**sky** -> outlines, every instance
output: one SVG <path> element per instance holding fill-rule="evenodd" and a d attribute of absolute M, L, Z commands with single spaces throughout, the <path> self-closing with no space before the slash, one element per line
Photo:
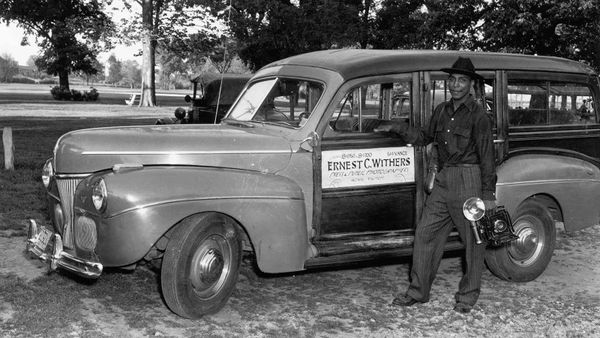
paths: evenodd
<path fill-rule="evenodd" d="M 19 65 L 26 65 L 27 61 L 31 55 L 37 55 L 40 50 L 35 42 L 35 37 L 29 37 L 30 46 L 21 46 L 20 44 L 24 35 L 23 30 L 19 28 L 14 24 L 8 26 L 3 23 L 0 26 L 0 56 L 8 55 L 17 61 Z M 98 58 L 101 62 L 105 63 L 109 56 L 114 53 L 116 58 L 121 61 L 130 60 L 137 60 L 141 65 L 141 57 L 135 55 L 140 47 L 136 46 L 130 47 L 121 45 L 108 52 L 101 53 Z"/>

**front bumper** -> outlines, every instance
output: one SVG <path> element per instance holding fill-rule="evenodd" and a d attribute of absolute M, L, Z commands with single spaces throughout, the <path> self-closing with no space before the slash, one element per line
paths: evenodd
<path fill-rule="evenodd" d="M 63 251 L 63 243 L 60 234 L 52 232 L 43 226 L 38 226 L 34 220 L 30 220 L 26 248 L 27 251 L 44 262 L 49 264 L 49 269 L 53 271 L 59 268 L 64 269 L 86 278 L 97 278 L 102 274 L 103 266 L 98 259 L 88 260 L 82 259 L 67 252 Z"/>

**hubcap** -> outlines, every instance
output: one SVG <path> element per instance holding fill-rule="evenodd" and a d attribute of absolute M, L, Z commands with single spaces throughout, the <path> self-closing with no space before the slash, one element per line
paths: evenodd
<path fill-rule="evenodd" d="M 207 283 L 214 283 L 218 278 L 221 274 L 222 270 L 224 266 L 224 262 L 221 253 L 214 249 L 210 249 L 200 260 L 200 273 L 202 282 Z"/>
<path fill-rule="evenodd" d="M 522 266 L 527 266 L 533 264 L 538 259 L 542 252 L 545 245 L 544 238 L 544 232 L 543 223 L 538 218 L 526 215 L 517 220 L 514 226 L 515 234 L 520 237 L 508 246 L 510 259 L 517 265 Z"/>
<path fill-rule="evenodd" d="M 199 245 L 192 258 L 189 274 L 190 281 L 197 296 L 205 299 L 210 298 L 216 294 L 223 286 L 231 269 L 231 248 L 225 238 L 219 235 L 213 235 L 206 239 Z"/>

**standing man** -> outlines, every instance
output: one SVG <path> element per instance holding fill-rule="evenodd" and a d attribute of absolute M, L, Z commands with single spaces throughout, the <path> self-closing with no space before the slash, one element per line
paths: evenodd
<path fill-rule="evenodd" d="M 421 219 L 416 228 L 414 243 L 410 286 L 405 294 L 396 295 L 391 304 L 399 306 L 408 306 L 429 301 L 431 287 L 443 255 L 445 241 L 455 225 L 466 250 L 466 270 L 460 282 L 458 291 L 455 295 L 456 303 L 453 310 L 462 313 L 469 313 L 480 295 L 481 277 L 484 265 L 485 244 L 476 244 L 469 222 L 463 215 L 462 205 L 470 196 L 483 198 L 487 211 L 496 207 L 495 196 L 496 175 L 491 120 L 481 106 L 477 104 L 471 93 L 471 89 L 476 82 L 484 79 L 476 73 L 470 58 L 459 57 L 452 67 L 441 70 L 449 74 L 448 85 L 452 98 L 436 107 L 427 128 L 423 129 L 413 128 L 402 122 L 383 123 L 375 131 L 391 132 L 400 135 L 408 144 L 425 145 L 433 141 L 438 144 L 439 171 L 433 190 L 426 201 Z"/>

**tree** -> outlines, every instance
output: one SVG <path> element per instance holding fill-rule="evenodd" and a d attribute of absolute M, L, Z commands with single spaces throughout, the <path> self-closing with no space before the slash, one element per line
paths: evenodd
<path fill-rule="evenodd" d="M 121 63 L 122 68 L 121 66 L 122 81 L 126 83 L 133 89 L 136 85 L 141 83 L 141 70 L 139 65 L 137 61 L 133 60 L 127 60 Z"/>
<path fill-rule="evenodd" d="M 155 88 L 155 76 L 156 52 L 158 48 L 169 50 L 171 45 L 183 44 L 190 39 L 190 36 L 199 30 L 205 34 L 210 35 L 215 26 L 213 17 L 194 0 L 136 0 L 135 3 L 140 7 L 135 10 L 139 10 L 138 14 L 122 21 L 124 28 L 120 34 L 123 41 L 143 41 L 142 52 L 143 57 L 142 68 L 142 95 L 140 101 L 140 106 L 152 106 L 156 105 Z M 129 1 L 121 1 L 121 6 L 134 13 L 133 7 Z"/>
<path fill-rule="evenodd" d="M 121 62 L 117 60 L 113 53 L 111 54 L 108 59 L 107 61 L 108 65 L 108 75 L 105 82 L 115 85 L 119 83 L 122 79 L 123 78 L 122 71 L 122 66 Z"/>
<path fill-rule="evenodd" d="M 368 5 L 364 5 L 361 0 L 340 1 L 332 0 L 301 0 L 297 2 L 274 0 L 239 0 L 231 8 L 231 13 L 224 11 L 217 12 L 223 20 L 229 17 L 228 24 L 232 34 L 240 42 L 239 55 L 251 68 L 257 69 L 273 61 L 293 55 L 306 52 L 337 47 L 358 46 L 367 47 L 367 42 L 360 42 L 361 32 L 368 32 L 361 23 L 361 10 L 366 11 L 368 18 L 371 1 L 365 1 Z M 211 1 L 211 8 L 223 8 L 229 2 Z"/>
<path fill-rule="evenodd" d="M 40 1 L 18 0 L 0 0 L 0 16 L 4 22 L 14 22 L 25 30 L 26 35 L 33 35 L 42 50 L 42 55 L 36 59 L 36 66 L 50 74 L 59 76 L 59 85 L 64 90 L 69 90 L 68 75 L 75 71 L 81 71 L 87 74 L 93 74 L 97 71 L 93 65 L 100 48 L 98 42 L 102 41 L 111 33 L 113 28 L 112 21 L 102 12 L 103 6 L 98 0 L 50 0 Z M 29 43 L 24 38 L 23 43 Z"/>
<path fill-rule="evenodd" d="M 26 65 L 30 67 L 33 67 L 37 69 L 37 66 L 35 65 L 35 61 L 37 57 L 34 55 L 30 55 L 26 62 Z"/>
<path fill-rule="evenodd" d="M 94 82 L 98 82 L 104 80 L 105 78 L 104 70 L 105 68 L 104 64 L 97 60 L 96 59 L 93 63 L 93 67 L 97 70 L 95 74 L 90 74 L 82 72 L 78 72 L 78 75 L 86 80 L 86 84 L 89 85 L 93 85 Z"/>
<path fill-rule="evenodd" d="M 512 52 L 529 54 L 550 55 L 559 56 L 587 62 L 600 71 L 600 4 L 600 0 L 548 0 L 544 1 L 530 0 L 497 0 L 489 3 L 485 9 L 481 30 L 483 37 L 478 46 L 482 49 L 490 51 Z"/>
<path fill-rule="evenodd" d="M 440 0 L 410 1 L 384 0 L 375 21 L 375 29 L 373 39 L 374 48 L 439 49 L 472 49 L 478 37 L 479 23 L 484 6 L 485 0 Z"/>
<path fill-rule="evenodd" d="M 16 60 L 11 56 L 7 54 L 3 54 L 0 58 L 0 82 L 9 82 L 14 76 L 18 74 L 18 64 Z"/>

